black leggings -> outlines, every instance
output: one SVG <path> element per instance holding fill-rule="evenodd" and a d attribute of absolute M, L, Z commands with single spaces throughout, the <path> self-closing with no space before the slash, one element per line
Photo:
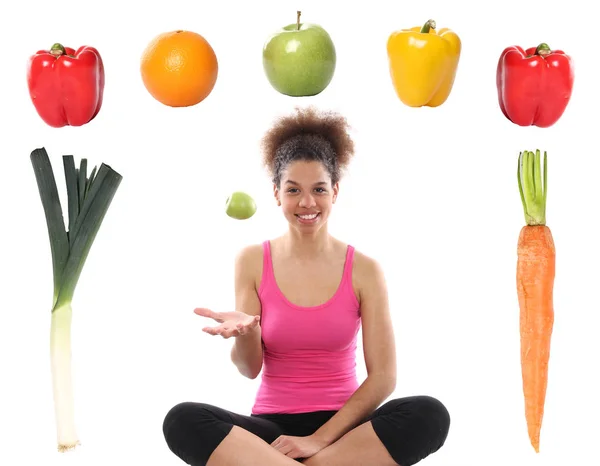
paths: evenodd
<path fill-rule="evenodd" d="M 254 434 L 269 443 L 273 442 L 279 435 L 309 436 L 332 417 L 337 411 L 319 411 L 310 413 L 290 414 L 241 415 L 209 404 L 190 402 L 183 402 L 173 407 L 167 414 L 163 424 L 163 432 L 168 446 L 173 453 L 190 466 L 204 466 L 213 452 L 234 426 L 238 426 Z M 436 399 L 428 396 L 413 396 L 391 400 L 381 406 L 362 422 L 371 421 L 375 433 L 395 461 L 402 466 L 411 466 L 440 449 L 443 445 L 448 434 L 450 423 L 450 416 L 443 404 Z"/>

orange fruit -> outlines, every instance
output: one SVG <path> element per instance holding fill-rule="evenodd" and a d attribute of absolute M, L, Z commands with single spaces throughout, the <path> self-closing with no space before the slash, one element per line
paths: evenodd
<path fill-rule="evenodd" d="M 168 106 L 175 107 L 187 107 L 195 105 L 203 101 L 212 91 L 216 83 L 218 72 L 218 63 L 216 55 L 212 47 L 204 37 L 194 32 L 178 30 L 160 34 L 153 39 L 147 46 L 142 55 L 140 68 L 142 80 L 148 92 L 158 101 Z"/>

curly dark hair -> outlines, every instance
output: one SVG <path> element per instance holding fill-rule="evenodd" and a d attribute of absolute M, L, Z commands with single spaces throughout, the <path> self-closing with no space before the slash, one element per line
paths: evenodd
<path fill-rule="evenodd" d="M 264 165 L 268 170 L 273 182 L 279 189 L 282 173 L 290 163 L 298 160 L 313 161 L 320 161 L 330 174 L 332 186 L 340 180 L 343 172 L 354 154 L 354 143 L 347 131 L 350 127 L 345 117 L 332 111 L 318 111 L 313 105 L 303 109 L 296 107 L 296 113 L 278 118 L 275 123 L 266 133 L 262 139 L 261 143 Z"/>

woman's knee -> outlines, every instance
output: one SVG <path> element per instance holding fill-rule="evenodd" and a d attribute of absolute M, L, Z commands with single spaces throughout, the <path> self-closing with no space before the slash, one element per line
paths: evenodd
<path fill-rule="evenodd" d="M 163 434 L 168 444 L 171 444 L 183 435 L 200 427 L 204 421 L 208 423 L 214 420 L 211 410 L 209 405 L 203 403 L 191 402 L 181 402 L 171 408 L 167 413 L 163 422 Z"/>
<path fill-rule="evenodd" d="M 413 402 L 415 406 L 415 411 L 420 414 L 425 422 L 431 425 L 433 431 L 439 435 L 439 439 L 442 445 L 443 444 L 448 434 L 451 420 L 449 412 L 445 405 L 439 400 L 431 396 L 423 395 L 414 397 Z"/>
<path fill-rule="evenodd" d="M 438 448 L 444 444 L 450 428 L 450 415 L 448 410 L 444 404 L 438 399 L 434 397 L 426 395 L 417 395 L 391 400 L 382 407 L 382 413 L 398 412 L 401 418 L 419 430 L 425 435 L 429 437 L 432 442 L 439 444 Z"/>
<path fill-rule="evenodd" d="M 205 465 L 212 453 L 225 436 L 232 425 L 226 423 L 221 419 L 224 415 L 219 416 L 219 408 L 207 404 L 195 402 L 182 402 L 171 408 L 167 413 L 163 422 L 163 434 L 169 449 L 187 464 Z"/>
<path fill-rule="evenodd" d="M 420 395 L 395 399 L 388 402 L 380 408 L 372 420 L 372 425 L 376 433 L 390 454 L 399 465 L 406 466 L 413 465 L 440 449 L 444 444 L 449 431 L 450 417 L 447 409 L 439 400 L 430 396 Z"/>

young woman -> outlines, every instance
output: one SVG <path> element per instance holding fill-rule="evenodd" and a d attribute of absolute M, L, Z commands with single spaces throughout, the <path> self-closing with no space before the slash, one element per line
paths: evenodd
<path fill-rule="evenodd" d="M 348 134 L 346 118 L 334 113 L 319 113 L 312 107 L 279 119 L 263 138 L 264 161 L 272 177 L 275 200 L 289 223 L 289 229 L 283 236 L 247 247 L 238 254 L 235 273 L 236 311 L 218 312 L 202 308 L 194 310 L 199 315 L 214 319 L 220 325 L 204 328 L 205 333 L 235 339 L 230 358 L 242 374 L 254 380 L 262 370 L 261 384 L 250 415 L 239 414 L 206 403 L 184 402 L 173 407 L 166 416 L 163 427 L 166 442 L 173 453 L 191 466 L 291 466 L 299 462 L 313 466 L 391 465 L 410 466 L 438 450 L 445 442 L 450 423 L 449 413 L 441 402 L 429 396 L 414 396 L 394 399 L 382 404 L 396 389 L 395 347 L 384 276 L 378 262 L 328 234 L 327 221 L 338 194 L 341 174 L 354 152 L 354 145 Z M 357 380 L 355 358 L 358 331 L 361 326 L 365 361 L 368 375 L 360 386 Z"/>

